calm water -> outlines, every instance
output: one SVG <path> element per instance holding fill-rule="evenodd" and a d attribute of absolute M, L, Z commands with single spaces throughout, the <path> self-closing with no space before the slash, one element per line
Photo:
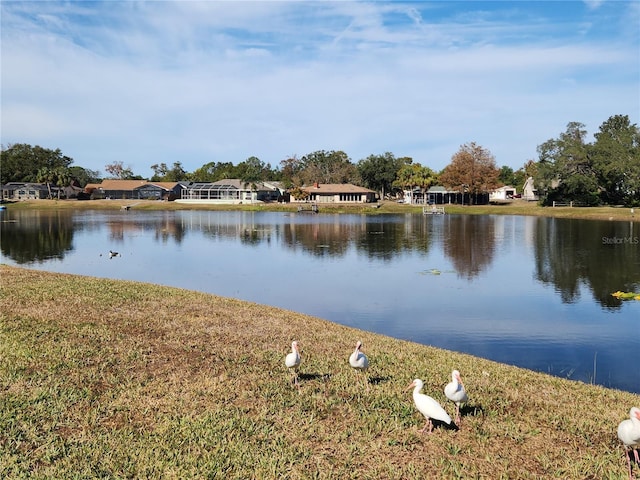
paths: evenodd
<path fill-rule="evenodd" d="M 640 225 L 623 222 L 605 222 L 510 216 L 334 215 L 295 213 L 185 211 L 181 212 L 51 212 L 13 211 L 9 209 L 1 213 L 1 263 L 34 269 L 158 283 L 217 294 L 295 310 L 351 326 L 425 344 L 437 346 L 582 381 L 594 383 L 640 393 L 640 301 L 619 301 L 610 295 L 616 291 L 640 291 Z M 121 256 L 109 259 L 108 250 L 120 251 Z"/>

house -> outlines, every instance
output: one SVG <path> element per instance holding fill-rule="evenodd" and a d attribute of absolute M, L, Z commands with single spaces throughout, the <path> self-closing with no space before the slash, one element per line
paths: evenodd
<path fill-rule="evenodd" d="M 459 192 L 451 191 L 443 186 L 432 186 L 427 190 L 426 195 L 427 202 L 429 205 L 440 204 L 448 204 L 457 203 L 460 196 Z"/>
<path fill-rule="evenodd" d="M 333 203 L 371 203 L 377 201 L 377 194 L 375 191 L 362 187 L 350 184 L 328 184 L 314 183 L 314 185 L 301 187 L 302 190 L 308 193 L 308 198 L 297 200 L 291 196 L 291 203 L 309 202 L 322 204 Z"/>
<path fill-rule="evenodd" d="M 118 199 L 170 200 L 173 200 L 180 197 L 183 186 L 181 182 L 149 182 L 145 180 L 117 180 L 104 180 L 99 184 L 87 184 L 85 187 L 85 192 L 91 195 L 91 198 Z"/>
<path fill-rule="evenodd" d="M 277 186 L 261 182 L 246 182 L 240 179 L 226 179 L 213 182 L 192 182 L 185 184 L 180 196 L 176 201 L 180 203 L 236 204 L 277 201 L 283 196 Z"/>
<path fill-rule="evenodd" d="M 1 186 L 2 190 L 2 200 L 6 201 L 11 200 L 23 200 L 48 199 L 50 190 L 52 196 L 56 196 L 59 188 L 52 185 L 48 187 L 47 184 L 39 183 L 17 182 L 10 182 Z"/>
<path fill-rule="evenodd" d="M 523 187 L 522 199 L 529 201 L 537 201 L 539 198 L 537 189 L 535 188 L 534 181 L 533 177 L 528 177 Z"/>
<path fill-rule="evenodd" d="M 71 184 L 71 185 L 61 188 L 61 191 L 64 197 L 68 199 L 73 198 L 77 198 L 79 194 L 81 194 L 85 190 L 75 184 Z"/>
<path fill-rule="evenodd" d="M 509 186 L 503 186 L 494 190 L 489 193 L 489 203 L 498 204 L 502 204 L 511 203 L 516 197 L 516 188 Z"/>

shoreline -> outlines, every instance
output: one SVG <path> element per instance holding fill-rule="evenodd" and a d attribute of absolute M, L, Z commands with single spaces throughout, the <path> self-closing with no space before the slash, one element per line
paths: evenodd
<path fill-rule="evenodd" d="M 296 213 L 299 206 L 309 204 L 286 204 L 272 203 L 229 205 L 187 204 L 153 200 L 135 200 L 29 200 L 2 204 L 8 209 L 69 210 L 73 209 L 92 210 L 130 210 L 155 211 L 159 210 L 174 211 L 192 210 L 233 211 L 267 211 Z M 492 215 L 516 215 L 539 216 L 555 218 L 573 218 L 577 219 L 640 222 L 640 208 L 631 209 L 626 207 L 542 207 L 533 202 L 518 200 L 510 204 L 496 205 L 443 205 L 447 214 Z M 383 201 L 378 203 L 364 204 L 319 204 L 319 214 L 337 214 L 344 213 L 377 215 L 382 214 L 422 214 L 422 205 L 406 205 L 391 201 Z"/>

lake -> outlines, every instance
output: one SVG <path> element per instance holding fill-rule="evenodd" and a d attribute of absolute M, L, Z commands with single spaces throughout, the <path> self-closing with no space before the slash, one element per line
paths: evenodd
<path fill-rule="evenodd" d="M 1 211 L 0 261 L 5 264 L 41 270 L 147 282 L 195 290 L 285 308 L 376 333 L 466 353 L 562 377 L 640 393 L 640 301 L 617 299 L 610 294 L 619 290 L 640 292 L 640 226 L 632 223 L 499 215 L 370 215 L 224 211 L 52 211 L 12 210 Z M 118 257 L 110 258 L 109 250 L 120 252 Z"/>

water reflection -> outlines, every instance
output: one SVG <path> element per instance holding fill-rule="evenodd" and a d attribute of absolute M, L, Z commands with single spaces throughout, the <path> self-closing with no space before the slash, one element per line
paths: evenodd
<path fill-rule="evenodd" d="M 53 259 L 63 259 L 66 253 L 73 250 L 74 227 L 72 217 L 65 212 L 46 211 L 36 212 L 17 211 L 8 216 L 4 210 L 1 216 L 2 222 L 0 226 L 0 249 L 3 255 L 13 259 L 16 263 L 21 265 L 33 263 L 41 263 Z"/>
<path fill-rule="evenodd" d="M 621 306 L 622 300 L 612 297 L 611 293 L 616 290 L 629 291 L 640 291 L 640 246 L 633 232 L 633 223 L 620 222 L 570 221 L 560 219 L 538 218 L 534 230 L 535 260 L 536 278 L 543 283 L 553 285 L 565 303 L 572 303 L 579 299 L 582 285 L 587 286 L 596 301 L 604 307 L 616 309 Z"/>
<path fill-rule="evenodd" d="M 454 266 L 459 275 L 465 278 L 470 279 L 477 277 L 480 273 L 491 265 L 494 256 L 496 239 L 495 223 L 495 216 L 460 216 L 451 221 L 446 222 L 444 237 L 449 240 L 443 242 L 445 254 L 451 259 Z"/>
<path fill-rule="evenodd" d="M 212 239 L 236 239 L 248 246 L 274 243 L 287 249 L 320 258 L 343 258 L 352 250 L 372 261 L 391 263 L 400 256 L 415 253 L 427 256 L 433 248 L 441 249 L 459 277 L 472 281 L 490 268 L 499 249 L 505 251 L 517 244 L 533 245 L 534 277 L 543 284 L 552 285 L 565 304 L 578 301 L 586 286 L 598 304 L 611 309 L 619 308 L 623 301 L 611 296 L 614 290 L 640 291 L 640 247 L 633 223 L 558 219 L 532 217 L 522 218 L 520 227 L 506 216 L 453 216 L 393 215 L 385 216 L 288 214 L 256 212 L 117 212 L 21 211 L 3 211 L 1 252 L 18 264 L 41 263 L 51 259 L 63 259 L 66 253 L 73 250 L 74 232 L 99 231 L 107 226 L 109 244 L 122 244 L 126 238 L 149 235 L 155 242 L 180 245 L 188 234 L 200 233 Z M 502 278 L 498 281 L 504 284 L 518 279 Z"/>

